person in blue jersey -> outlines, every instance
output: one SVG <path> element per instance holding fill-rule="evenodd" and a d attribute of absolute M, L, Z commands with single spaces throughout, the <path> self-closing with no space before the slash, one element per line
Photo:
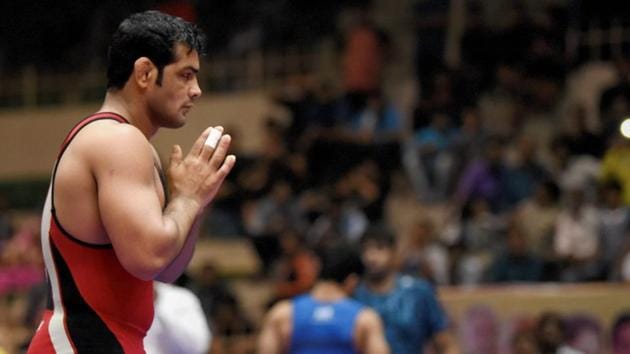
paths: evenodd
<path fill-rule="evenodd" d="M 379 354 L 388 354 L 389 350 L 384 335 L 380 318 L 375 312 L 348 297 L 358 283 L 362 268 L 359 254 L 347 245 L 334 245 L 322 252 L 320 256 L 321 265 L 318 279 L 310 292 L 278 303 L 271 308 L 264 321 L 258 341 L 258 354 L 278 354 L 282 353 L 299 354 L 352 354 L 356 353 Z"/>
<path fill-rule="evenodd" d="M 360 240 L 361 256 L 365 270 L 363 280 L 356 289 L 353 296 L 356 300 L 374 309 L 380 316 L 385 327 L 385 335 L 392 352 L 396 354 L 415 354 L 422 353 L 426 345 L 433 345 L 437 354 L 459 354 L 460 350 L 454 336 L 449 328 L 447 317 L 436 296 L 434 289 L 427 281 L 410 276 L 397 274 L 395 262 L 396 245 L 394 236 L 387 228 L 380 226 L 373 226 L 368 229 Z"/>

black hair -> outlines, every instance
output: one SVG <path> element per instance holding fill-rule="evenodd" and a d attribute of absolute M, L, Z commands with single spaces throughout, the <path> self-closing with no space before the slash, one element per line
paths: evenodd
<path fill-rule="evenodd" d="M 604 190 L 610 190 L 618 192 L 622 192 L 623 188 L 621 184 L 617 179 L 613 178 L 609 178 L 602 182 L 601 187 Z"/>
<path fill-rule="evenodd" d="M 179 43 L 187 45 L 191 51 L 195 50 L 202 56 L 205 52 L 205 35 L 197 26 L 180 18 L 162 13 L 154 10 L 150 10 L 132 15 L 123 21 L 113 35 L 108 52 L 107 83 L 107 89 L 122 89 L 131 75 L 135 61 L 141 57 L 148 57 L 158 69 L 157 84 L 161 84 L 163 68 L 175 60 L 174 53 L 175 45 Z"/>
<path fill-rule="evenodd" d="M 392 248 L 396 245 L 396 239 L 393 232 L 386 226 L 382 225 L 375 225 L 369 227 L 365 232 L 362 237 L 359 244 L 363 247 L 367 242 L 371 241 L 375 242 L 378 246 L 384 246 Z"/>
<path fill-rule="evenodd" d="M 559 186 L 552 180 L 543 180 L 545 181 L 541 182 L 541 186 L 549 195 L 551 199 L 555 202 L 557 202 L 560 197 L 561 193 Z"/>
<path fill-rule="evenodd" d="M 338 243 L 327 247 L 320 251 L 319 254 L 321 265 L 319 276 L 319 280 L 329 280 L 340 284 L 344 282 L 350 275 L 354 274 L 358 276 L 362 275 L 364 270 L 358 250 L 354 247 L 345 243 Z"/>

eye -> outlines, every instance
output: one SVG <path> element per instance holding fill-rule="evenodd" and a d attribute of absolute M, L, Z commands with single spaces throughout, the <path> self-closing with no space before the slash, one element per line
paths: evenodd
<path fill-rule="evenodd" d="M 182 74 L 181 77 L 186 81 L 192 80 L 194 78 L 194 74 L 191 72 L 186 72 Z"/>

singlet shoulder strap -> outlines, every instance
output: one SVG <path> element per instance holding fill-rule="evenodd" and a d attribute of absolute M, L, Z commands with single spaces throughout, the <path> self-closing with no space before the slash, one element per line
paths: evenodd
<path fill-rule="evenodd" d="M 101 112 L 90 115 L 84 118 L 75 125 L 69 132 L 63 141 L 61 145 L 57 160 L 59 160 L 67 147 L 81 129 L 82 129 L 89 124 L 95 121 L 104 119 L 115 120 L 121 123 L 129 123 L 127 119 L 118 114 L 111 112 Z"/>

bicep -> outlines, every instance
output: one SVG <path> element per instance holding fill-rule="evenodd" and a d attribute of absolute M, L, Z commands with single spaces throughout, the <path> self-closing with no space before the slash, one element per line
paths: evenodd
<path fill-rule="evenodd" d="M 384 328 L 381 320 L 377 313 L 372 310 L 363 310 L 359 316 L 359 324 L 362 333 L 360 335 L 363 343 L 360 344 L 361 353 L 372 354 L 386 354 L 391 353 L 384 334 Z"/>
<path fill-rule="evenodd" d="M 270 354 L 279 353 L 280 343 L 279 345 L 278 336 L 275 332 L 273 326 L 267 323 L 262 327 L 258 340 L 258 346 L 257 344 L 259 354 Z"/>
<path fill-rule="evenodd" d="M 153 229 L 159 228 L 162 224 L 162 212 L 159 198 L 154 184 L 152 151 L 150 145 L 134 132 L 124 132 L 117 143 L 98 152 L 98 159 L 93 159 L 92 168 L 97 184 L 98 204 L 101 221 L 123 266 L 129 261 L 136 259 L 139 253 L 145 250 L 150 235 L 154 234 Z"/>
<path fill-rule="evenodd" d="M 284 323 L 289 320 L 292 315 L 292 309 L 291 304 L 285 301 L 277 304 L 270 310 L 265 319 L 258 340 L 258 354 L 277 354 L 285 352 L 285 343 L 283 343 L 283 336 L 282 329 Z"/>

